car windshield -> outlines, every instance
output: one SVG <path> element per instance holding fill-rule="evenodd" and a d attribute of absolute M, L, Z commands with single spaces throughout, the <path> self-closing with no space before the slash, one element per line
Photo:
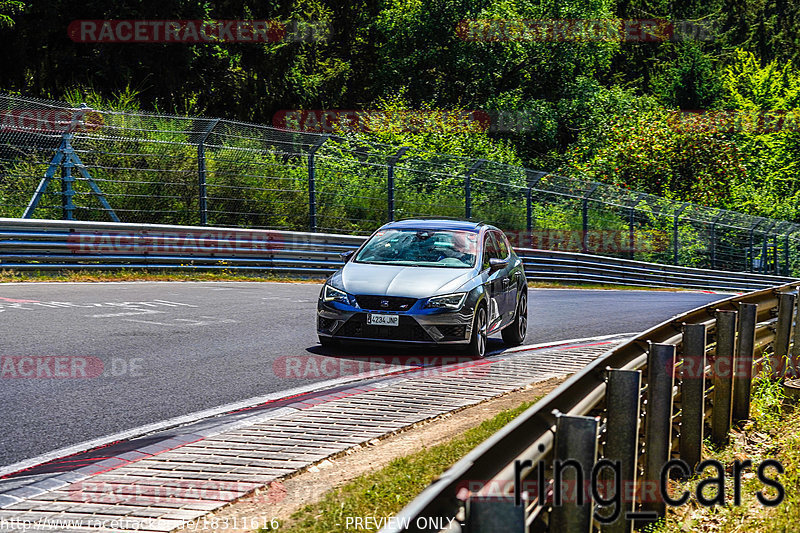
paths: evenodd
<path fill-rule="evenodd" d="M 472 268 L 476 262 L 478 234 L 470 231 L 444 230 L 389 229 L 377 232 L 366 244 L 356 257 L 355 262 L 363 263 L 452 268 Z"/>

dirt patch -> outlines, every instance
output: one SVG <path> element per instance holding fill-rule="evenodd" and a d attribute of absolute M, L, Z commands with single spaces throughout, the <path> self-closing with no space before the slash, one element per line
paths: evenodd
<path fill-rule="evenodd" d="M 527 401 L 532 401 L 554 390 L 566 378 L 553 378 L 464 409 L 427 420 L 380 439 L 375 439 L 364 445 L 351 448 L 340 454 L 317 463 L 302 471 L 273 483 L 269 487 L 247 496 L 201 519 L 195 523 L 177 530 L 181 532 L 199 532 L 225 531 L 229 533 L 250 531 L 268 525 L 270 520 L 277 519 L 285 523 L 293 513 L 305 506 L 317 502 L 329 491 L 363 474 L 382 468 L 394 459 L 443 443 L 503 411 L 514 408 Z"/>

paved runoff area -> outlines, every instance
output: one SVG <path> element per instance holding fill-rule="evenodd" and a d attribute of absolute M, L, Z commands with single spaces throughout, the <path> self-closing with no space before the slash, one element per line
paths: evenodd
<path fill-rule="evenodd" d="M 22 532 L 38 530 L 64 532 L 141 531 L 169 532 L 224 506 L 241 497 L 253 494 L 267 502 L 282 498 L 279 480 L 334 456 L 427 419 L 458 410 L 547 379 L 576 372 L 625 339 L 622 335 L 543 346 L 525 346 L 480 360 L 460 359 L 452 364 L 371 377 L 331 388 L 295 395 L 138 438 L 120 442 L 5 475 L 0 481 L 0 531 Z M 254 524 L 253 530 L 270 524 Z"/>

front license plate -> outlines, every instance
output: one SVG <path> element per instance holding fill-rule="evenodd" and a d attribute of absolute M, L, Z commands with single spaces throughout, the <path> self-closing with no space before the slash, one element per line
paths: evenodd
<path fill-rule="evenodd" d="M 399 326 L 399 315 L 370 314 L 368 313 L 367 320 L 367 325 L 392 326 Z"/>

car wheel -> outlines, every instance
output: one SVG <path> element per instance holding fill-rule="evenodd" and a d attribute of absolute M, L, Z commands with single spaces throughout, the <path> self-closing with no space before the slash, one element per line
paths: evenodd
<path fill-rule="evenodd" d="M 486 307 L 482 305 L 477 308 L 474 316 L 472 332 L 470 342 L 467 346 L 467 353 L 474 358 L 483 358 L 486 352 L 488 324 L 487 317 Z"/>
<path fill-rule="evenodd" d="M 322 347 L 327 348 L 338 346 L 339 342 L 339 341 L 330 337 L 319 336 L 319 341 L 322 346 Z"/>
<path fill-rule="evenodd" d="M 521 292 L 517 307 L 514 321 L 501 331 L 502 337 L 505 344 L 509 346 L 519 346 L 524 340 L 526 335 L 528 311 L 527 308 L 527 297 L 525 292 Z"/>

